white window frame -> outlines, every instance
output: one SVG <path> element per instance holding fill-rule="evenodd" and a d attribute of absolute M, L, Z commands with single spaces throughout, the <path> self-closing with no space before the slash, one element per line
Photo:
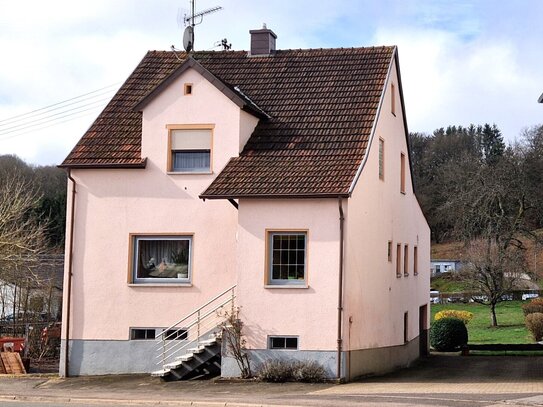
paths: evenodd
<path fill-rule="evenodd" d="M 130 234 L 131 252 L 131 256 L 129 282 L 133 284 L 139 284 L 143 285 L 148 284 L 190 284 L 192 280 L 193 236 L 190 234 L 175 235 L 163 234 Z M 176 240 L 189 241 L 187 277 L 172 277 L 168 278 L 152 277 L 137 277 L 137 268 L 139 264 L 139 241 L 147 241 L 149 240 L 164 241 L 171 240 L 178 241 Z M 158 264 L 160 262 L 156 259 Z"/>
<path fill-rule="evenodd" d="M 267 284 L 271 286 L 298 286 L 307 287 L 307 269 L 308 247 L 308 234 L 307 230 L 297 230 L 293 231 L 283 230 L 269 230 L 267 233 L 267 255 L 268 259 L 266 267 L 267 267 Z M 293 235 L 298 236 L 304 236 L 304 279 L 273 279 L 273 236 L 291 236 Z"/>
<path fill-rule="evenodd" d="M 168 133 L 168 142 L 167 173 L 172 175 L 177 174 L 183 174 L 187 175 L 194 174 L 209 174 L 213 173 L 213 154 L 214 126 L 213 124 L 196 124 L 192 125 L 170 124 L 166 126 Z M 186 148 L 178 149 L 174 148 L 172 140 L 174 131 L 209 131 L 210 137 L 209 149 L 200 146 L 192 148 Z M 199 168 L 183 170 L 174 170 L 174 154 L 177 152 L 184 152 L 198 152 L 209 151 L 209 166 L 205 168 Z"/>
<path fill-rule="evenodd" d="M 269 350 L 290 351 L 295 351 L 299 350 L 300 346 L 300 344 L 299 337 L 295 335 L 270 335 L 267 342 L 268 348 Z M 285 339 L 285 347 L 272 347 L 272 340 L 275 339 Z M 296 348 L 287 348 L 286 345 L 286 339 L 296 339 Z"/>

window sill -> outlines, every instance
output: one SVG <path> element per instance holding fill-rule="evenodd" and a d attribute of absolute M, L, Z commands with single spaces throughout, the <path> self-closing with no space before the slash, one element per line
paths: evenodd
<path fill-rule="evenodd" d="M 308 289 L 310 285 L 304 284 L 286 284 L 282 285 L 278 284 L 268 284 L 263 286 L 265 287 L 263 288 L 272 289 Z"/>
<path fill-rule="evenodd" d="M 406 192 L 405 191 L 401 191 L 400 192 L 402 195 L 406 195 Z"/>
<path fill-rule="evenodd" d="M 130 287 L 191 287 L 194 285 L 191 283 L 128 283 L 129 288 Z"/>
<path fill-rule="evenodd" d="M 194 172 L 190 172 L 172 171 L 167 171 L 167 175 L 210 175 L 214 173 L 211 171 Z"/>

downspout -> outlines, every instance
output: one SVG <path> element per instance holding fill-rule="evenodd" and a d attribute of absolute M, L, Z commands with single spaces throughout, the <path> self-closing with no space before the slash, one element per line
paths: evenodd
<path fill-rule="evenodd" d="M 67 177 L 72 183 L 71 209 L 70 220 L 70 236 L 68 248 L 68 268 L 67 291 L 66 311 L 65 332 L 65 352 L 64 371 L 65 377 L 69 377 L 69 337 L 71 313 L 71 289 L 72 285 L 73 255 L 73 249 L 74 231 L 75 205 L 76 183 L 75 179 L 71 175 L 71 171 L 68 167 L 67 172 Z"/>
<path fill-rule="evenodd" d="M 343 303 L 343 273 L 344 251 L 344 215 L 341 196 L 338 198 L 339 214 L 340 239 L 339 248 L 340 251 L 339 256 L 339 265 L 338 308 L 337 306 L 338 314 L 337 349 L 337 379 L 341 381 L 341 367 L 342 345 L 343 340 L 342 337 L 342 325 Z"/>

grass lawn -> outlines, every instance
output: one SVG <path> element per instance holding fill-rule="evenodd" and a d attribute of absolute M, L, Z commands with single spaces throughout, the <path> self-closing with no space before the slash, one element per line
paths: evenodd
<path fill-rule="evenodd" d="M 470 344 L 513 344 L 534 343 L 531 335 L 524 325 L 524 316 L 521 307 L 523 301 L 505 301 L 497 305 L 496 312 L 499 326 L 495 328 L 490 327 L 490 307 L 474 303 L 464 304 L 431 304 L 431 320 L 433 323 L 435 313 L 445 309 L 462 310 L 472 312 L 474 316 L 467 326 Z"/>

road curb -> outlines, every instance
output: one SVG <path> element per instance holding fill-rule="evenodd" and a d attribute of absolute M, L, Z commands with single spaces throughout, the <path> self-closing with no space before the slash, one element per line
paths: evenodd
<path fill-rule="evenodd" d="M 146 405 L 150 404 L 164 406 L 183 406 L 206 407 L 277 407 L 278 404 L 244 403 L 236 402 L 193 401 L 183 400 L 147 400 L 125 399 L 74 397 L 48 396 L 5 395 L 0 395 L 0 400 L 11 401 L 47 402 L 68 403 L 93 404 L 107 403 L 112 405 L 115 404 Z M 290 407 L 303 407 L 305 406 L 290 405 Z"/>

